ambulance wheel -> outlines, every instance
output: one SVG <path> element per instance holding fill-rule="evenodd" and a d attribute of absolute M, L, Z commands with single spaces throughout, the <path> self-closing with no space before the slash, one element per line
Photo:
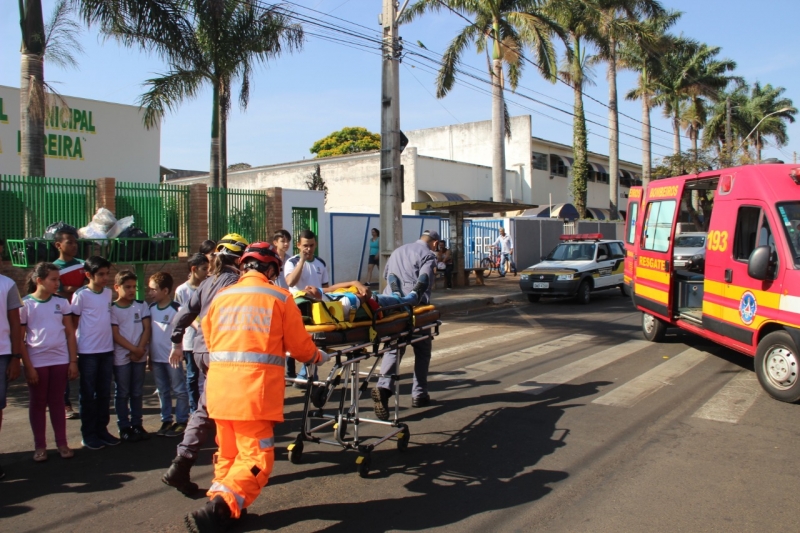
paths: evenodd
<path fill-rule="evenodd" d="M 357 466 L 357 470 L 360 477 L 364 478 L 368 477 L 371 465 L 371 454 L 368 452 L 361 452 L 359 456 L 356 461 Z"/>
<path fill-rule="evenodd" d="M 663 321 L 647 313 L 643 313 L 642 326 L 643 335 L 646 340 L 653 342 L 661 342 L 664 338 L 666 332 L 667 326 Z"/>
<path fill-rule="evenodd" d="M 587 280 L 583 280 L 579 286 L 576 296 L 576 300 L 578 304 L 584 305 L 588 304 L 591 299 L 591 282 Z"/>
<path fill-rule="evenodd" d="M 623 297 L 629 297 L 631 296 L 631 292 L 629 287 L 623 283 L 620 287 L 621 293 Z"/>
<path fill-rule="evenodd" d="M 399 427 L 403 430 L 397 434 L 397 447 L 398 451 L 405 452 L 408 448 L 410 437 L 410 432 L 406 424 L 403 424 Z"/>
<path fill-rule="evenodd" d="M 287 447 L 288 453 L 288 458 L 292 464 L 299 464 L 302 462 L 303 446 L 303 441 L 298 439 Z"/>
<path fill-rule="evenodd" d="M 758 346 L 754 364 L 756 373 L 760 384 L 769 395 L 780 401 L 793 403 L 800 400 L 800 380 L 797 376 L 800 372 L 800 360 L 796 344 L 790 335 L 785 331 L 775 331 L 765 336 Z"/>
<path fill-rule="evenodd" d="M 538 294 L 527 294 L 527 298 L 529 302 L 534 303 L 535 303 L 539 302 L 540 298 L 540 295 Z"/>

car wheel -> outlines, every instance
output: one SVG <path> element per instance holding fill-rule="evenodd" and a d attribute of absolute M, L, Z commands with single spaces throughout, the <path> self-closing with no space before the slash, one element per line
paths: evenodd
<path fill-rule="evenodd" d="M 760 384 L 769 395 L 778 400 L 792 403 L 800 400 L 800 380 L 798 376 L 800 369 L 800 356 L 793 339 L 786 331 L 775 331 L 765 336 L 758 345 L 755 361 L 755 370 Z"/>
<path fill-rule="evenodd" d="M 529 302 L 534 303 L 538 302 L 540 299 L 540 295 L 538 294 L 527 294 L 527 298 Z"/>
<path fill-rule="evenodd" d="M 624 298 L 625 297 L 629 297 L 631 296 L 631 292 L 630 287 L 623 283 L 620 287 L 621 292 Z"/>
<path fill-rule="evenodd" d="M 580 304 L 585 305 L 589 303 L 591 298 L 591 282 L 588 280 L 583 280 L 579 286 L 576 296 L 576 301 Z"/>
<path fill-rule="evenodd" d="M 667 327 L 666 323 L 659 319 L 648 313 L 642 313 L 642 329 L 645 339 L 652 342 L 658 342 L 662 341 L 665 335 Z"/>

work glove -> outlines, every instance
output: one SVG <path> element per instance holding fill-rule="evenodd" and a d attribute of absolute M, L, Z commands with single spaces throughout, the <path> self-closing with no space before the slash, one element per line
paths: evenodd
<path fill-rule="evenodd" d="M 331 355 L 327 353 L 323 350 L 319 349 L 320 357 L 320 362 L 317 364 L 323 364 L 327 362 L 331 359 Z"/>

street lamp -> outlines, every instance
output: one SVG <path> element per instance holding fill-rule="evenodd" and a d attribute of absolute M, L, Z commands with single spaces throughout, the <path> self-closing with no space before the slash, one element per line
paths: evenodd
<path fill-rule="evenodd" d="M 767 118 L 773 115 L 793 110 L 791 107 L 785 107 L 770 113 L 764 116 L 748 134 L 743 140 L 737 149 L 735 153 L 737 153 L 744 145 L 747 140 L 758 128 L 763 121 Z M 760 153 L 759 156 L 760 159 Z"/>

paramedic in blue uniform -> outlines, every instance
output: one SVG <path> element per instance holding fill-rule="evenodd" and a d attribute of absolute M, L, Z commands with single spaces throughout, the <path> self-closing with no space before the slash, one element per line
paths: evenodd
<path fill-rule="evenodd" d="M 384 279 L 388 278 L 389 273 L 395 274 L 402 283 L 401 294 L 410 294 L 422 275 L 427 274 L 427 280 L 433 280 L 436 261 L 434 250 L 440 238 L 438 232 L 426 230 L 418 241 L 398 247 L 391 255 L 384 270 Z M 415 361 L 412 394 L 412 407 L 425 407 L 431 403 L 427 388 L 427 380 L 432 348 L 432 340 L 428 339 L 412 345 L 414 351 Z M 378 382 L 378 386 L 371 391 L 371 396 L 375 404 L 375 416 L 382 420 L 389 420 L 388 400 L 393 395 L 394 383 L 390 377 L 383 377 Z M 381 375 L 396 373 L 395 366 L 398 354 L 395 350 L 384 354 L 381 367 Z M 424 305 L 431 303 L 431 282 L 421 296 L 419 304 Z M 392 288 L 387 284 L 383 294 L 392 294 Z"/>

